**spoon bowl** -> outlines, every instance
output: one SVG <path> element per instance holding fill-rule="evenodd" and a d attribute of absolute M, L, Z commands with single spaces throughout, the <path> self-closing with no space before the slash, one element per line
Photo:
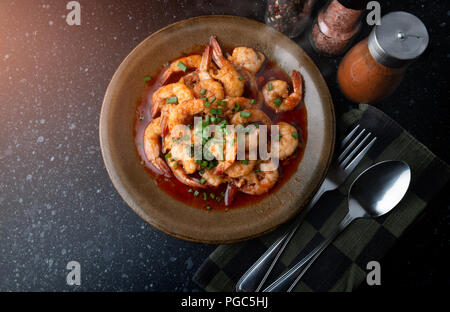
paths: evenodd
<path fill-rule="evenodd" d="M 411 171 L 409 166 L 403 161 L 384 161 L 376 164 L 363 171 L 351 185 L 348 197 L 349 211 L 353 218 L 364 217 L 370 217 L 374 218 L 385 214 L 392 210 L 401 200 L 407 192 L 411 178 Z"/>

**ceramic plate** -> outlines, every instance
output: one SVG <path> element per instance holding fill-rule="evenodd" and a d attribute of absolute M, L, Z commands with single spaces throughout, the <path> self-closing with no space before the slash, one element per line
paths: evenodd
<path fill-rule="evenodd" d="M 287 37 L 262 23 L 235 16 L 202 16 L 181 21 L 166 27 L 152 34 L 135 48 L 123 61 L 112 78 L 105 95 L 100 116 L 100 140 L 102 153 L 107 170 L 114 185 L 122 197 L 133 210 L 146 221 L 158 229 L 179 238 L 192 241 L 210 243 L 229 243 L 251 238 L 272 230 L 297 214 L 313 195 L 325 177 L 332 155 L 335 137 L 335 120 L 333 106 L 328 88 L 317 67 L 302 49 Z M 208 211 L 188 206 L 163 192 L 141 164 L 135 145 L 134 134 L 134 122 L 136 115 L 136 104 L 146 86 L 142 78 L 146 75 L 158 72 L 162 64 L 173 60 L 196 47 L 207 44 L 211 35 L 216 35 L 220 42 L 226 46 L 247 46 L 262 52 L 289 73 L 294 69 L 299 70 L 304 78 L 305 101 L 308 123 L 308 137 L 303 158 L 294 175 L 274 193 L 255 204 L 226 211 Z"/>

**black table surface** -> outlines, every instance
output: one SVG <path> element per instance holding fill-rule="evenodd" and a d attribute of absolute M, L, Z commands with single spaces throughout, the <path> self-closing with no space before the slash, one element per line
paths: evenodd
<path fill-rule="evenodd" d="M 189 17 L 212 14 L 240 15 L 260 21 L 264 19 L 266 1 L 181 1 L 117 0 L 81 1 L 81 26 L 70 26 L 65 22 L 67 1 L 14 0 L 0 1 L 0 291 L 195 291 L 200 289 L 191 281 L 195 271 L 215 246 L 185 242 L 160 232 L 144 222 L 126 205 L 114 188 L 106 172 L 99 147 L 98 124 L 102 100 L 112 75 L 126 55 L 140 42 L 153 32 L 169 24 Z M 448 1 L 381 1 L 382 13 L 398 10 L 408 11 L 419 17 L 429 29 L 430 43 L 426 53 L 408 69 L 408 74 L 396 92 L 378 106 L 444 160 L 449 161 L 449 112 L 448 61 L 450 57 L 448 34 L 450 10 Z M 444 250 L 448 248 L 448 186 L 427 208 L 425 213 L 409 229 L 382 262 L 382 286 L 376 289 L 419 288 L 448 284 L 448 258 Z M 295 39 L 316 62 L 328 83 L 338 115 L 355 105 L 343 97 L 336 84 L 336 69 L 341 57 L 327 58 L 315 55 L 304 36 Z M 66 284 L 67 266 L 68 261 L 78 261 L 81 266 L 81 285 L 74 287 Z M 374 287 L 362 286 L 359 291 L 373 291 Z M 360 36 L 366 36 L 370 28 L 366 25 Z M 317 9 L 324 1 L 318 1 Z"/>

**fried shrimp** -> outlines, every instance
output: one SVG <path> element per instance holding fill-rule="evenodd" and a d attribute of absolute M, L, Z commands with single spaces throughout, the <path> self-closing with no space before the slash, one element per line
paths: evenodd
<path fill-rule="evenodd" d="M 303 79 L 301 75 L 298 71 L 294 70 L 292 74 L 293 92 L 289 94 L 288 86 L 287 82 L 281 80 L 277 80 L 269 81 L 263 88 L 263 92 L 265 103 L 265 105 L 276 112 L 284 112 L 292 110 L 300 103 L 303 97 Z"/>
<path fill-rule="evenodd" d="M 189 176 L 177 160 L 173 160 L 175 161 L 169 161 L 169 166 L 173 173 L 176 178 L 182 183 L 195 188 L 205 188 L 208 186 L 204 184 L 203 184 L 197 179 Z"/>
<path fill-rule="evenodd" d="M 232 164 L 225 172 L 225 174 L 232 178 L 237 178 L 245 176 L 251 173 L 258 162 L 255 160 L 250 160 L 244 161 L 246 160 L 243 161 L 237 161 Z"/>
<path fill-rule="evenodd" d="M 176 60 L 172 62 L 162 76 L 161 80 L 163 84 L 167 81 L 172 74 L 176 72 L 186 71 L 188 69 L 198 69 L 201 63 L 202 56 L 198 55 L 191 55 L 189 56 L 183 57 Z"/>
<path fill-rule="evenodd" d="M 162 124 L 162 130 L 166 133 L 171 133 L 174 128 L 178 125 L 186 125 L 190 123 L 195 115 L 203 113 L 205 109 L 204 105 L 205 101 L 201 99 L 193 99 L 191 100 L 185 101 L 178 105 L 174 106 L 169 110 L 167 119 L 166 123 Z"/>
<path fill-rule="evenodd" d="M 183 101 L 190 100 L 194 98 L 194 96 L 189 88 L 183 83 L 178 82 L 163 86 L 153 93 L 152 99 L 152 103 L 151 112 L 153 118 L 157 116 L 161 109 L 167 102 L 174 103 L 182 103 Z"/>
<path fill-rule="evenodd" d="M 214 36 L 211 36 L 210 41 L 213 51 L 213 59 L 219 68 L 217 72 L 212 72 L 212 77 L 220 81 L 224 87 L 226 97 L 227 96 L 241 96 L 244 91 L 245 81 L 245 77 L 240 74 L 231 62 L 226 59 L 223 55 L 221 48 Z"/>
<path fill-rule="evenodd" d="M 277 124 L 279 127 L 279 159 L 281 160 L 285 159 L 293 154 L 297 148 L 299 144 L 299 135 L 297 129 L 293 126 L 285 122 L 280 122 Z"/>
<path fill-rule="evenodd" d="M 266 125 L 270 125 L 271 121 L 270 117 L 261 110 L 259 109 L 245 109 L 245 110 L 235 113 L 231 119 L 231 123 L 235 125 L 244 124 L 254 123 L 259 122 Z"/>
<path fill-rule="evenodd" d="M 231 56 L 228 57 L 228 59 L 239 67 L 243 68 L 247 70 L 254 75 L 258 72 L 262 65 L 265 60 L 265 56 L 261 52 L 257 52 L 251 48 L 245 47 L 236 47 L 233 51 Z"/>
<path fill-rule="evenodd" d="M 214 169 L 207 169 L 209 170 L 204 170 L 203 173 L 200 173 L 201 177 L 204 178 L 207 185 L 214 187 L 217 187 L 223 183 L 227 182 L 228 178 L 222 175 L 218 175 L 214 173 Z"/>
<path fill-rule="evenodd" d="M 160 156 L 161 151 L 160 136 L 161 138 L 160 118 L 158 117 L 151 122 L 147 127 L 144 134 L 144 150 L 147 158 L 154 166 L 157 169 L 162 173 L 170 176 L 170 170 L 164 160 Z"/>
<path fill-rule="evenodd" d="M 169 154 L 170 156 L 168 161 L 179 161 L 181 164 L 186 174 L 192 174 L 196 172 L 196 171 L 200 169 L 200 165 L 196 162 L 194 158 L 193 147 L 193 141 L 192 130 L 185 130 L 185 135 L 177 140 L 173 144 Z"/>
<path fill-rule="evenodd" d="M 212 78 L 208 70 L 209 70 L 211 61 L 211 54 L 212 50 L 210 45 L 207 46 L 202 56 L 201 64 L 198 72 L 199 82 L 194 87 L 194 92 L 197 97 L 214 98 L 220 100 L 224 98 L 224 90 L 222 84 Z"/>
<path fill-rule="evenodd" d="M 165 69 L 153 80 L 154 84 L 148 83 L 142 96 L 143 101 L 136 108 L 135 132 L 139 137 L 144 130 L 143 145 L 139 142 L 137 150 L 143 161 L 158 177 L 158 185 L 177 199 L 196 206 L 202 205 L 208 210 L 231 205 L 239 206 L 250 197 L 244 194 L 264 196 L 273 193 L 276 186 L 287 181 L 301 158 L 304 145 L 307 137 L 305 108 L 302 103 L 304 95 L 304 81 L 299 71 L 292 70 L 292 84 L 278 65 L 269 61 L 266 67 L 266 55 L 249 47 L 238 46 L 226 53 L 227 47 L 219 44 L 215 36 L 211 36 L 203 51 L 193 55 L 187 55 L 165 65 Z M 144 123 L 149 112 L 153 119 L 149 124 Z M 243 200 L 236 197 L 240 192 Z"/>
<path fill-rule="evenodd" d="M 223 174 L 235 161 L 237 152 L 237 147 L 236 132 L 233 127 L 227 127 L 226 135 L 222 139 L 216 136 L 211 139 L 208 145 L 208 150 L 219 162 L 214 171 L 214 174 L 219 175 Z"/>
<path fill-rule="evenodd" d="M 266 171 L 262 171 L 261 168 L 262 165 L 268 163 L 262 163 L 257 166 L 258 171 L 254 171 L 242 177 L 237 180 L 236 185 L 241 192 L 252 195 L 260 195 L 265 193 L 269 191 L 277 182 L 279 177 L 279 173 L 277 168 L 270 168 L 273 170 Z M 273 166 L 268 165 L 269 167 Z"/>

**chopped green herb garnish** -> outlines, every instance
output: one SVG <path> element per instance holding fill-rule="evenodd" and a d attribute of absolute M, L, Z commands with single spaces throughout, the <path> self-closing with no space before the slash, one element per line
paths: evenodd
<path fill-rule="evenodd" d="M 215 194 L 213 193 L 208 194 L 210 195 L 210 198 L 214 199 L 215 198 Z"/>
<path fill-rule="evenodd" d="M 273 87 L 272 82 L 269 82 L 268 85 L 268 90 L 271 91 L 273 90 Z"/>
<path fill-rule="evenodd" d="M 186 72 L 187 68 L 187 66 L 183 63 L 180 61 L 177 63 L 177 66 L 184 72 Z"/>
<path fill-rule="evenodd" d="M 166 99 L 166 104 L 171 104 L 178 103 L 178 99 L 175 95 L 174 97 L 170 97 Z"/>
<path fill-rule="evenodd" d="M 245 79 L 244 76 L 241 75 L 239 78 L 240 81 L 243 81 Z"/>
<path fill-rule="evenodd" d="M 240 108 L 240 107 L 239 103 L 236 102 L 234 106 L 234 108 L 235 112 L 239 112 Z"/>
<path fill-rule="evenodd" d="M 255 99 L 251 99 L 250 102 L 250 104 L 255 104 L 256 102 L 256 100 Z"/>
<path fill-rule="evenodd" d="M 210 111 L 211 114 L 222 114 L 223 112 L 223 110 L 221 109 L 212 108 Z"/>
<path fill-rule="evenodd" d="M 225 53 L 226 57 L 230 57 L 231 56 L 229 52 L 227 52 Z"/>
<path fill-rule="evenodd" d="M 193 195 L 196 196 L 200 195 L 199 194 L 199 191 L 195 190 Z"/>
<path fill-rule="evenodd" d="M 213 97 L 209 102 L 211 105 L 216 99 L 216 97 Z"/>
<path fill-rule="evenodd" d="M 144 81 L 147 82 L 151 81 L 152 79 L 152 77 L 150 76 L 144 76 Z"/>
<path fill-rule="evenodd" d="M 201 178 L 200 181 L 201 184 L 203 184 L 207 181 L 206 180 L 205 178 Z M 203 166 L 203 161 L 202 164 Z"/>
<path fill-rule="evenodd" d="M 218 117 L 213 116 L 210 118 L 212 123 L 215 123 L 216 122 L 216 118 Z M 209 116 L 209 115 L 208 114 L 208 116 Z"/>
<path fill-rule="evenodd" d="M 261 169 L 260 168 L 256 168 L 255 171 L 256 172 L 261 172 Z"/>
<path fill-rule="evenodd" d="M 201 89 L 200 93 L 203 95 L 207 94 L 206 93 L 206 89 Z"/>
<path fill-rule="evenodd" d="M 168 159 L 172 157 L 171 153 L 169 153 L 165 155 L 165 158 Z"/>
<path fill-rule="evenodd" d="M 188 191 L 189 193 L 193 193 L 193 189 L 191 187 Z"/>
<path fill-rule="evenodd" d="M 208 107 L 206 108 L 210 107 L 210 102 L 206 101 L 205 100 L 204 107 Z"/>
<path fill-rule="evenodd" d="M 251 116 L 251 112 L 246 111 L 242 111 L 240 114 L 241 117 L 246 118 L 247 118 Z"/>
<path fill-rule="evenodd" d="M 212 209 L 211 206 L 207 205 L 205 208 L 208 210 L 211 210 Z"/>
<path fill-rule="evenodd" d="M 225 107 L 227 103 L 226 101 L 221 100 L 217 100 L 217 102 L 218 106 Z"/>
<path fill-rule="evenodd" d="M 280 98 L 276 98 L 274 101 L 275 106 L 279 107 L 281 105 L 282 101 Z"/>
<path fill-rule="evenodd" d="M 223 197 L 225 196 L 225 193 L 223 191 L 219 194 Z"/>
<path fill-rule="evenodd" d="M 297 132 L 293 132 L 292 134 L 292 138 L 293 137 L 296 139 L 300 138 L 299 137 L 298 133 Z"/>
<path fill-rule="evenodd" d="M 207 199 L 207 194 L 205 191 L 203 194 L 203 200 L 206 201 Z"/>
<path fill-rule="evenodd" d="M 201 97 L 200 99 L 206 101 L 207 102 L 209 100 L 205 97 Z"/>
<path fill-rule="evenodd" d="M 249 161 L 247 160 L 241 160 L 241 164 L 248 165 Z"/>

